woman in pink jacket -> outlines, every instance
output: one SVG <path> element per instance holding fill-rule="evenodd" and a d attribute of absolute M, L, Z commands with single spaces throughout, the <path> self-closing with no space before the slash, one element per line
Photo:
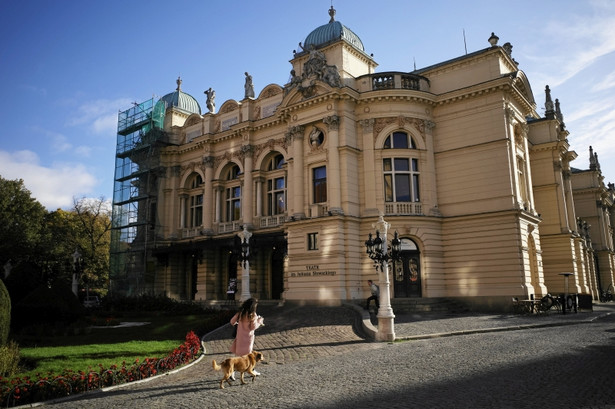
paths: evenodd
<path fill-rule="evenodd" d="M 249 298 L 242 305 L 240 311 L 233 316 L 230 321 L 231 325 L 238 325 L 237 330 L 237 335 L 230 348 L 230 352 L 231 352 L 238 356 L 242 356 L 252 352 L 255 338 L 254 331 L 261 326 L 264 325 L 264 318 L 256 314 L 256 309 L 258 301 L 254 298 Z M 261 375 L 257 371 L 253 371 L 257 375 Z"/>

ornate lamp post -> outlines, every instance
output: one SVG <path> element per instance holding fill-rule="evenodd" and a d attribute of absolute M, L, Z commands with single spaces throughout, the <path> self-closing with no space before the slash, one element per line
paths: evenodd
<path fill-rule="evenodd" d="M 389 252 L 387 246 L 387 234 L 390 227 L 389 223 L 384 221 L 383 216 L 380 216 L 378 222 L 372 225 L 376 230 L 376 238 L 372 240 L 372 234 L 369 232 L 369 239 L 365 242 L 367 255 L 374 261 L 376 269 L 379 273 L 380 303 L 377 316 L 378 320 L 378 329 L 376 337 L 377 341 L 395 341 L 394 322 L 394 315 L 391 307 L 390 300 L 389 262 L 394 261 L 399 259 L 401 250 L 401 244 L 396 231 L 391 244 L 391 251 Z M 382 237 L 379 235 L 382 230 Z"/>
<path fill-rule="evenodd" d="M 250 246 L 249 242 L 252 235 L 247 229 L 248 228 L 244 224 L 243 231 L 238 234 L 238 236 L 241 240 L 241 251 L 239 257 L 242 264 L 242 286 L 240 300 L 242 302 L 250 298 L 251 298 L 250 289 L 250 265 L 249 261 L 250 255 Z"/>

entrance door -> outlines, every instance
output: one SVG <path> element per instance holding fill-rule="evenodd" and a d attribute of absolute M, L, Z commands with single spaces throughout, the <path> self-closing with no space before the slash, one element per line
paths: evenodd
<path fill-rule="evenodd" d="M 393 264 L 394 272 L 393 283 L 394 281 L 394 298 L 411 298 L 422 297 L 420 263 L 420 253 L 415 243 L 409 239 L 401 239 L 401 248 L 402 246 L 401 260 L 397 261 Z"/>

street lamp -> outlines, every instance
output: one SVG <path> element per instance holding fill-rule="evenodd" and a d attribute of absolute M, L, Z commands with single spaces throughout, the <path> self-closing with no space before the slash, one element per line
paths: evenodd
<path fill-rule="evenodd" d="M 387 242 L 387 234 L 390 227 L 389 223 L 384 221 L 382 214 L 377 223 L 372 225 L 376 230 L 376 238 L 372 240 L 372 233 L 369 233 L 369 237 L 365 244 L 367 254 L 374 262 L 377 271 L 379 271 L 380 303 L 377 314 L 378 322 L 378 330 L 376 336 L 376 340 L 381 341 L 395 341 L 394 322 L 394 315 L 391 307 L 390 300 L 389 262 L 399 260 L 401 251 L 401 242 L 396 231 L 391 242 L 391 251 L 388 253 Z M 380 236 L 382 230 L 382 237 Z"/>
<path fill-rule="evenodd" d="M 238 236 L 241 240 L 241 251 L 239 256 L 242 266 L 242 287 L 240 299 L 242 302 L 250 298 L 251 298 L 250 289 L 250 264 L 249 260 L 250 256 L 250 246 L 249 242 L 252 235 L 247 229 L 248 228 L 244 224 L 243 231 L 238 234 Z"/>
<path fill-rule="evenodd" d="M 76 248 L 75 251 L 72 256 L 73 258 L 73 265 L 72 288 L 72 292 L 76 295 L 74 296 L 78 296 L 78 289 L 80 269 L 81 259 L 81 253 L 80 253 L 78 248 Z"/>

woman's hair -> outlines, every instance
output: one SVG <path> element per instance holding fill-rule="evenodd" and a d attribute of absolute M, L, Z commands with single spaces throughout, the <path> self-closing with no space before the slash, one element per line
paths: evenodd
<path fill-rule="evenodd" d="M 239 320 L 243 319 L 244 317 L 250 320 L 251 320 L 255 317 L 256 313 L 256 309 L 258 302 L 258 300 L 254 298 L 250 298 L 243 302 L 240 309 Z"/>

